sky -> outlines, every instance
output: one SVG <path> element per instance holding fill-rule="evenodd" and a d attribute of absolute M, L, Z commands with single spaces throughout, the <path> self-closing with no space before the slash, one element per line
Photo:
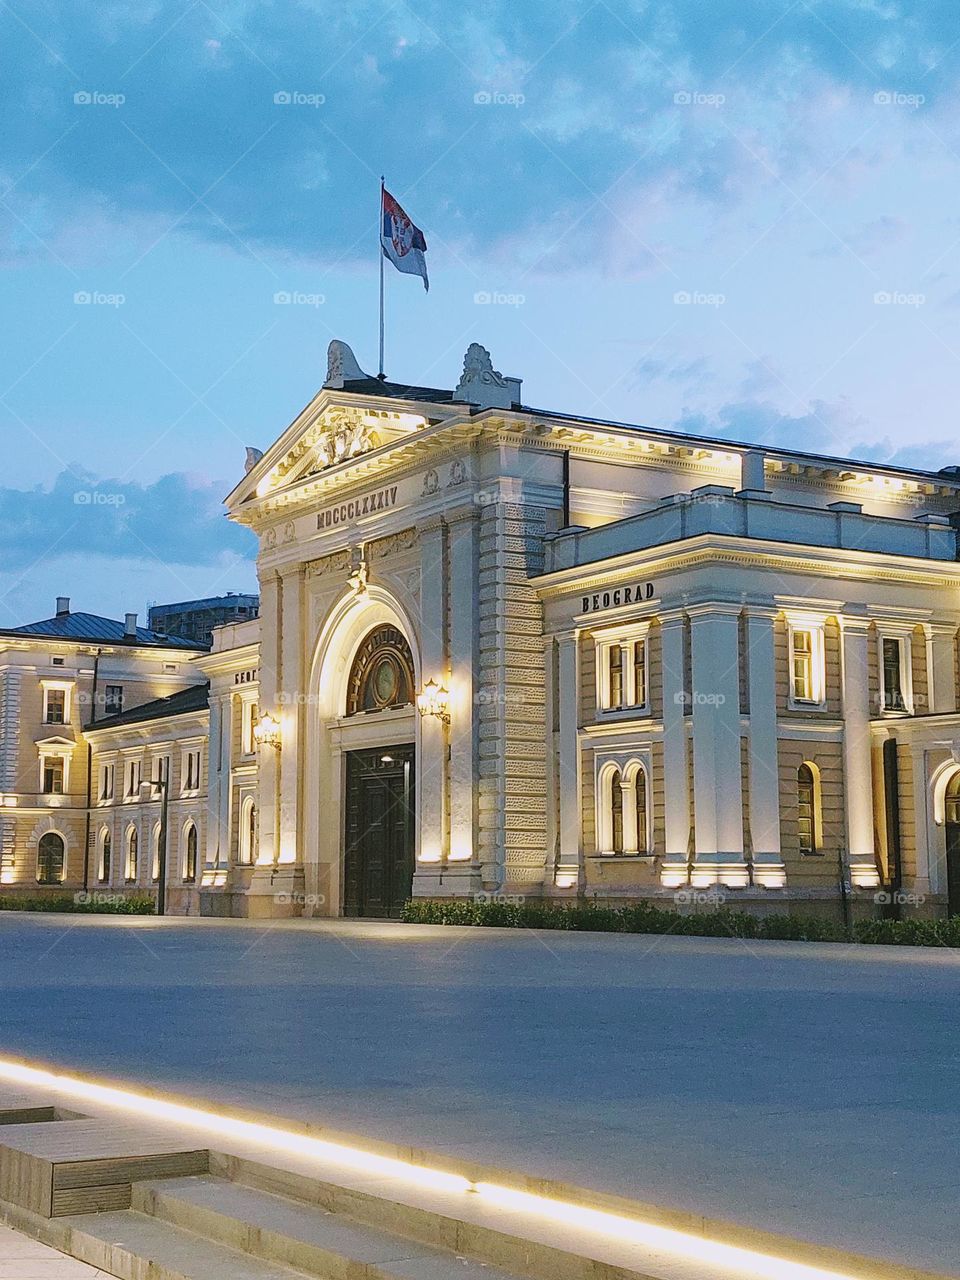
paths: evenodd
<path fill-rule="evenodd" d="M 960 462 L 955 409 L 960 378 L 960 8 L 954 0 L 632 0 L 475 0 L 350 0 L 0 0 L 0 433 L 0 627 L 49 616 L 60 593 L 77 608 L 118 616 L 148 604 L 255 587 L 253 535 L 226 520 L 221 501 L 242 475 L 245 445 L 267 448 L 322 385 L 329 339 L 348 340 L 365 370 L 376 371 L 379 175 L 425 233 L 431 289 L 386 267 L 386 374 L 395 380 L 454 387 L 468 343 L 482 341 L 503 373 L 521 377 L 527 405 L 935 469 Z"/>

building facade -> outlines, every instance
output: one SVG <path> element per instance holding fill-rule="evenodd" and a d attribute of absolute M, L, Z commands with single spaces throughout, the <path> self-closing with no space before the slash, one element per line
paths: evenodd
<path fill-rule="evenodd" d="M 873 912 L 882 906 L 934 915 L 960 910 L 960 567 L 954 521 L 960 506 L 960 474 L 912 471 L 598 421 L 523 406 L 519 380 L 497 373 L 486 350 L 472 343 L 455 389 L 410 387 L 365 375 L 344 343 L 332 342 L 325 386 L 267 451 L 248 450 L 248 472 L 227 499 L 228 512 L 259 539 L 260 617 L 216 630 L 212 649 L 189 660 L 207 699 L 126 710 L 88 733 L 95 770 L 142 758 L 141 771 L 169 770 L 166 896 L 170 910 L 235 915 L 396 915 L 409 896 L 519 895 L 563 900 L 725 902 L 755 911 Z M 109 831 L 111 885 L 122 891 L 129 868 L 147 887 L 154 871 L 158 796 L 124 802 L 115 795 L 92 806 L 89 866 Z M 134 827 L 139 860 L 128 856 Z"/>
<path fill-rule="evenodd" d="M 160 634 L 189 640 L 209 646 L 212 642 L 212 633 L 215 628 L 249 620 L 256 617 L 259 609 L 259 598 L 255 595 L 230 592 L 226 595 L 170 604 L 153 604 L 148 609 L 148 628 Z"/>
<path fill-rule="evenodd" d="M 80 893 L 90 881 L 91 822 L 102 782 L 91 764 L 91 724 L 128 714 L 138 707 L 196 687 L 203 693 L 203 674 L 192 663 L 203 648 L 185 641 L 174 642 L 137 625 L 137 615 L 129 612 L 123 622 L 71 610 L 69 598 L 60 597 L 54 617 L 21 627 L 0 630 L 0 893 L 18 892 L 31 896 L 66 888 Z M 133 776 L 118 759 L 116 779 L 111 776 L 110 791 L 122 796 Z M 141 797 L 137 779 L 136 801 Z"/>

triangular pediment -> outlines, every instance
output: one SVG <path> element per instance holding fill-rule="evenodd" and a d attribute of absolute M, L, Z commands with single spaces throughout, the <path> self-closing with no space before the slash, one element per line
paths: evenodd
<path fill-rule="evenodd" d="M 324 388 L 266 453 L 256 459 L 243 479 L 225 501 L 231 512 L 252 499 L 263 498 L 300 480 L 311 477 L 382 447 L 414 435 L 428 427 L 440 417 L 433 405 L 426 414 L 423 404 L 369 396 L 350 396 L 348 392 Z M 451 415 L 458 411 L 447 408 L 446 414 Z"/>

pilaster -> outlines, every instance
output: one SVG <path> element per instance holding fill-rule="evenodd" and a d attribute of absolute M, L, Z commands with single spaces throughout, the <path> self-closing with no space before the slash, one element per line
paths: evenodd
<path fill-rule="evenodd" d="M 874 812 L 871 746 L 868 650 L 870 617 L 851 607 L 842 616 L 842 700 L 844 720 L 843 756 L 848 865 L 852 884 L 860 888 L 875 888 L 880 884 L 874 845 Z"/>
<path fill-rule="evenodd" d="M 739 605 L 710 604 L 690 608 L 692 673 L 693 767 L 695 803 L 695 855 L 690 882 L 696 887 L 705 887 L 718 882 L 729 887 L 745 887 L 749 874 L 744 860 L 739 697 Z"/>
<path fill-rule="evenodd" d="M 783 888 L 786 881 L 780 841 L 780 801 L 774 625 L 777 609 L 749 606 L 746 630 L 749 708 L 748 761 L 749 800 L 749 820 L 752 848 L 753 883 L 769 888 Z"/>
<path fill-rule="evenodd" d="M 690 799 L 688 781 L 687 730 L 685 713 L 684 664 L 684 614 L 679 612 L 664 612 L 661 616 L 662 697 L 665 848 L 660 881 L 667 887 L 678 887 L 687 881 L 690 832 Z"/>

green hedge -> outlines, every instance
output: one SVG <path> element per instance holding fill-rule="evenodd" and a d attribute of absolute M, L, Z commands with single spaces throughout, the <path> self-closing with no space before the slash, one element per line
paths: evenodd
<path fill-rule="evenodd" d="M 750 939 L 849 942 L 919 946 L 960 947 L 960 915 L 946 920 L 867 920 L 856 922 L 849 930 L 839 923 L 817 917 L 780 914 L 761 916 L 726 909 L 685 914 L 643 902 L 614 908 L 597 905 L 560 906 L 547 903 L 488 900 L 408 900 L 401 918 L 408 923 L 550 929 L 561 930 L 727 937 Z"/>
<path fill-rule="evenodd" d="M 104 893 L 83 894 L 55 894 L 35 897 L 0 895 L 0 911 L 27 911 L 55 913 L 155 915 L 155 903 L 153 897 L 115 895 Z"/>

